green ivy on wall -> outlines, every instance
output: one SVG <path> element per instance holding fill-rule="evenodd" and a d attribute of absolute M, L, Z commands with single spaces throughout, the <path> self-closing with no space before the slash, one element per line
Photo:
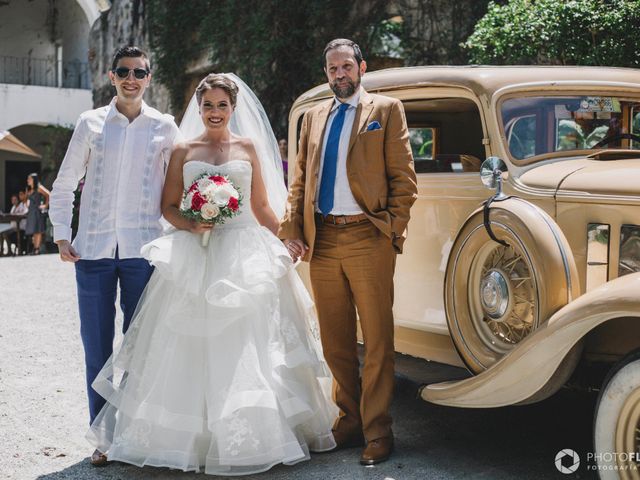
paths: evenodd
<path fill-rule="evenodd" d="M 41 164 L 42 166 L 41 177 L 46 177 L 57 173 L 67 150 L 74 129 L 73 125 L 64 126 L 60 125 L 48 125 L 42 128 L 41 139 L 41 143 L 44 147 L 43 150 Z"/>
<path fill-rule="evenodd" d="M 354 0 L 319 0 L 303 2 L 296 0 L 246 0 L 239 2 L 232 0 L 148 0 L 146 13 L 151 45 L 156 65 L 154 75 L 170 90 L 172 105 L 177 112 L 183 109 L 187 97 L 191 95 L 189 88 L 194 80 L 185 73 L 191 63 L 206 55 L 217 72 L 234 72 L 249 84 L 262 101 L 277 134 L 282 137 L 286 131 L 289 109 L 297 96 L 311 87 L 324 81 L 322 51 L 329 40 L 340 37 L 351 38 L 360 44 L 366 58 L 376 30 L 369 27 L 386 19 L 387 1 L 373 0 L 365 3 Z"/>
<path fill-rule="evenodd" d="M 189 83 L 189 79 L 185 74 L 188 64 L 198 58 L 204 46 L 204 42 L 200 41 L 199 29 L 203 20 L 203 11 L 209 3 L 205 0 L 148 0 L 146 4 L 146 21 L 152 50 L 154 55 L 155 63 L 153 70 L 154 77 L 167 87 L 170 93 L 172 106 L 176 109 L 181 108 L 184 103 L 186 89 Z"/>

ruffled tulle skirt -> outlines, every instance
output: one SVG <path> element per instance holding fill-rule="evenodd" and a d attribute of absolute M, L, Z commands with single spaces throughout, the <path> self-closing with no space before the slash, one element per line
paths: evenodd
<path fill-rule="evenodd" d="M 331 450 L 335 445 L 330 426 L 337 412 L 330 398 L 331 376 L 322 356 L 312 302 L 281 242 L 266 229 L 253 224 L 214 227 L 208 247 L 201 247 L 201 237 L 181 230 L 160 238 L 143 247 L 143 253 L 156 267 L 120 348 L 107 363 L 93 384 L 94 389 L 108 401 L 88 431 L 88 439 L 110 459 L 138 465 L 160 466 L 219 475 L 242 475 L 263 471 L 278 463 L 293 464 L 309 458 L 309 451 Z"/>

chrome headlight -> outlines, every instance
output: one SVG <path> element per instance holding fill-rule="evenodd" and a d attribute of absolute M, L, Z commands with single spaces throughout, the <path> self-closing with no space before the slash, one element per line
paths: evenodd
<path fill-rule="evenodd" d="M 640 272 L 640 226 L 636 225 L 622 225 L 621 229 L 618 271 L 618 277 L 631 273 Z"/>

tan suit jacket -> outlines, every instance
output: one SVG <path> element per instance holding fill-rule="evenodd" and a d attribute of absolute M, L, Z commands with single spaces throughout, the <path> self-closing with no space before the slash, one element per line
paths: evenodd
<path fill-rule="evenodd" d="M 351 132 L 347 160 L 347 173 L 350 187 L 354 198 L 365 214 L 385 235 L 391 239 L 397 252 L 401 254 L 411 207 L 417 197 L 417 188 L 406 120 L 400 100 L 368 93 L 362 89 Z M 278 235 L 281 239 L 301 239 L 309 246 L 309 250 L 302 260 L 309 261 L 313 253 L 315 237 L 315 197 L 319 182 L 320 159 L 327 121 L 334 101 L 333 98 L 312 108 L 305 114 L 302 125 L 293 179 L 290 188 L 285 216 L 281 223 Z M 367 131 L 367 127 L 375 120 L 381 125 L 380 129 Z"/>

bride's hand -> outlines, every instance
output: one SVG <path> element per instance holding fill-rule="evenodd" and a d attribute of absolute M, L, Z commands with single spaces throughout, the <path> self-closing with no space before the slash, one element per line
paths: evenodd
<path fill-rule="evenodd" d="M 191 226 L 189 230 L 192 233 L 201 234 L 212 230 L 214 224 L 210 223 L 203 223 L 195 221 L 191 221 Z"/>
<path fill-rule="evenodd" d="M 289 253 L 289 254 L 294 262 L 297 262 L 299 258 L 303 256 L 306 251 L 308 250 L 308 246 L 301 240 L 297 239 L 284 239 L 283 242 Z"/>

